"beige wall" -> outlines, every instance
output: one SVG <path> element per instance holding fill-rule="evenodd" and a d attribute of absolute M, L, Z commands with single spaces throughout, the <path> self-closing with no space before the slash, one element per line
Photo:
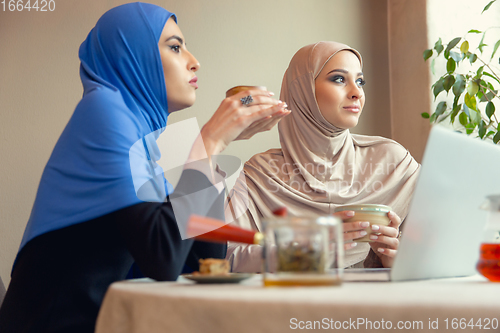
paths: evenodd
<path fill-rule="evenodd" d="M 390 104 L 391 138 L 399 142 L 409 150 L 417 161 L 421 162 L 430 126 L 429 121 L 420 116 L 422 112 L 428 112 L 430 105 L 429 88 L 429 64 L 423 61 L 422 54 L 424 50 L 428 48 L 427 35 L 427 21 L 426 17 L 427 7 L 427 0 L 388 0 L 388 32 Z"/>
<path fill-rule="evenodd" d="M 264 85 L 279 95 L 282 76 L 292 55 L 302 46 L 321 40 L 334 40 L 346 43 L 358 49 L 364 57 L 365 67 L 367 103 L 361 120 L 354 132 L 391 137 L 389 76 L 388 65 L 387 0 L 261 0 L 245 1 L 223 0 L 206 1 L 198 0 L 157 0 L 151 1 L 176 13 L 190 50 L 200 62 L 198 99 L 194 107 L 171 116 L 170 123 L 196 116 L 200 125 L 205 123 L 221 101 L 227 88 L 239 84 L 251 84 Z M 111 0 L 56 0 L 56 11 L 44 13 L 28 12 L 16 13 L 0 11 L 0 187 L 0 276 L 8 284 L 10 271 L 35 196 L 38 183 L 45 164 L 58 137 L 62 131 L 82 93 L 78 72 L 79 62 L 77 57 L 78 47 L 101 14 L 109 8 L 129 1 Z M 254 154 L 279 145 L 276 130 L 259 135 L 247 142 L 238 142 L 229 147 L 226 152 L 245 160 Z"/>

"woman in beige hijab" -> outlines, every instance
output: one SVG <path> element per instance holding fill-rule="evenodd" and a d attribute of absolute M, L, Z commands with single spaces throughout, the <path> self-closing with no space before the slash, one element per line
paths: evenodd
<path fill-rule="evenodd" d="M 373 230 L 381 234 L 373 242 L 357 244 L 351 241 L 366 234 L 365 228 L 370 227 L 368 222 L 358 222 L 344 223 L 345 265 L 369 267 L 390 267 L 397 252 L 400 218 L 405 218 L 420 166 L 405 148 L 396 142 L 387 138 L 351 134 L 349 129 L 356 126 L 366 99 L 363 90 L 362 58 L 359 52 L 346 45 L 334 42 L 320 42 L 302 48 L 294 55 L 284 76 L 280 99 L 288 104 L 291 114 L 281 120 L 278 127 L 282 149 L 273 149 L 254 156 L 247 162 L 231 193 L 226 210 L 226 221 L 234 223 L 244 228 L 262 230 L 262 219 L 273 216 L 273 211 L 281 207 L 287 207 L 289 215 L 294 216 L 334 214 L 335 207 L 347 204 L 383 204 L 392 207 L 393 211 L 388 215 L 392 223 L 388 226 L 370 226 Z M 227 257 L 234 272 L 259 272 L 261 268 L 261 247 L 257 245 L 245 245 L 229 242 Z M 351 211 L 338 216 L 343 219 L 353 215 Z"/>

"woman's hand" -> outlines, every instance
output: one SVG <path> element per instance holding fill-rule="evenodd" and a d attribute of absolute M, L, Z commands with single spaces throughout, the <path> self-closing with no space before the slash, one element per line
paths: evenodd
<path fill-rule="evenodd" d="M 255 121 L 240 134 L 235 140 L 244 140 L 249 139 L 256 134 L 264 131 L 268 131 L 272 128 L 284 117 L 291 113 L 285 109 L 286 112 L 279 111 L 276 113 L 259 120 Z M 286 109 L 286 104 L 284 106 Z"/>
<path fill-rule="evenodd" d="M 366 230 L 370 225 L 370 223 L 365 221 L 357 221 L 355 222 L 344 222 L 342 225 L 343 229 L 344 249 L 348 250 L 357 246 L 357 243 L 352 241 L 363 236 L 368 235 Z M 343 221 L 352 217 L 355 215 L 354 211 L 341 211 L 333 214 L 333 215 L 338 217 Z"/>
<path fill-rule="evenodd" d="M 370 235 L 371 240 L 370 245 L 375 254 L 378 256 L 381 262 L 384 267 L 392 267 L 393 262 L 396 255 L 399 244 L 399 228 L 401 223 L 401 219 L 395 212 L 389 212 L 388 215 L 390 222 L 389 226 L 371 225 L 371 231 L 375 233 Z M 344 240 L 344 249 L 348 250 L 355 247 L 357 244 L 355 240 L 366 235 L 369 233 L 365 230 L 370 227 L 370 223 L 365 221 L 358 221 L 354 222 L 343 222 Z M 333 214 L 343 220 L 350 218 L 355 215 L 353 211 L 343 211 Z"/>
<path fill-rule="evenodd" d="M 271 129 L 280 119 L 290 113 L 286 108 L 286 104 L 273 98 L 273 94 L 264 90 L 246 90 L 224 99 L 214 114 L 201 130 L 201 134 L 203 139 L 208 156 L 217 154 L 224 150 L 231 141 L 238 139 L 247 139 L 259 132 Z M 249 95 L 252 95 L 253 101 L 247 105 L 243 105 L 240 99 Z"/>
<path fill-rule="evenodd" d="M 392 267 L 397 251 L 399 244 L 399 228 L 401 224 L 401 219 L 395 212 L 389 212 L 388 215 L 391 223 L 387 226 L 372 225 L 371 228 L 375 234 L 371 234 L 370 239 L 374 242 L 370 242 L 370 246 L 374 252 L 379 258 L 384 267 Z"/>

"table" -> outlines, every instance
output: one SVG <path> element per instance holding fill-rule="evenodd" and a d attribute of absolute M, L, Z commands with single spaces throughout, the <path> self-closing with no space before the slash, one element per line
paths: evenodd
<path fill-rule="evenodd" d="M 439 332 L 448 330 L 459 332 L 477 331 L 500 332 L 500 283 L 490 283 L 481 276 L 401 282 L 346 282 L 336 287 L 288 287 L 263 288 L 260 275 L 255 276 L 239 284 L 196 284 L 181 277 L 175 282 L 155 282 L 149 279 L 114 283 L 107 292 L 97 322 L 96 333 L 231 332 L 235 333 L 317 331 L 400 331 Z M 490 329 L 485 330 L 487 324 Z"/>

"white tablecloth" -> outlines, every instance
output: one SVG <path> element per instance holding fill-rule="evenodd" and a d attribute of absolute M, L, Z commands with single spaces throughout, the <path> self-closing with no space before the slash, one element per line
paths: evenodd
<path fill-rule="evenodd" d="M 238 333 L 316 331 L 399 331 L 440 332 L 445 330 L 460 332 L 500 332 L 500 283 L 491 283 L 479 276 L 463 278 L 428 280 L 404 282 L 353 282 L 334 287 L 284 287 L 263 288 L 259 275 L 239 284 L 210 285 L 196 284 L 181 277 L 177 282 L 157 282 L 142 280 L 115 283 L 109 288 L 100 312 L 96 329 L 96 333 L 232 332 Z M 489 325 L 490 329 L 486 330 L 484 325 Z"/>

